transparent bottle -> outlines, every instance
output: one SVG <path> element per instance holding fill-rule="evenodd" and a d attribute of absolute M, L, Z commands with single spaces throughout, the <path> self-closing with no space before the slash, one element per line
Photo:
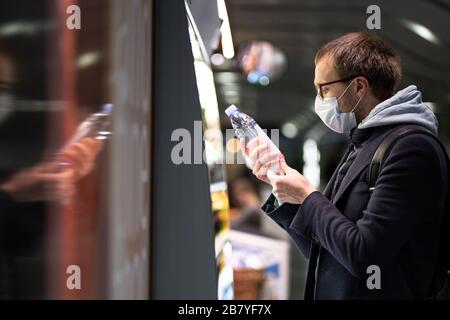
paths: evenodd
<path fill-rule="evenodd" d="M 279 153 L 281 159 L 282 154 L 278 148 L 256 122 L 253 118 L 246 114 L 240 111 L 235 105 L 231 105 L 225 112 L 230 119 L 236 136 L 240 139 L 244 139 L 246 143 L 257 137 L 263 138 L 268 144 L 270 151 L 274 151 Z M 280 175 L 282 174 L 279 162 L 272 165 L 271 169 L 275 174 Z"/>
<path fill-rule="evenodd" d="M 110 126 L 110 117 L 114 106 L 110 104 L 105 104 L 100 111 L 91 115 L 79 125 L 77 131 L 69 141 L 62 147 L 57 156 L 57 163 L 61 170 L 71 169 L 74 170 L 75 175 L 78 179 L 90 172 L 94 164 L 95 159 L 102 148 L 104 143 L 111 135 Z"/>

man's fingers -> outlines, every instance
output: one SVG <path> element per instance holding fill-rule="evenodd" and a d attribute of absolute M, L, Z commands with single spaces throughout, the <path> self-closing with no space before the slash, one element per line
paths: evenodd
<path fill-rule="evenodd" d="M 255 165 L 254 167 L 253 174 L 259 178 L 267 176 L 268 169 L 269 170 L 270 170 L 278 164 L 278 159 L 274 159 L 264 163 L 265 164 L 262 164 L 258 161 Z"/>
<path fill-rule="evenodd" d="M 51 201 L 64 201 L 72 196 L 76 191 L 76 186 L 71 180 L 67 179 L 49 179 L 44 184 L 44 199 Z"/>
<path fill-rule="evenodd" d="M 284 174 L 288 173 L 290 170 L 291 169 L 287 164 L 283 155 L 281 153 L 279 156 L 279 164 L 281 169 Z"/>
<path fill-rule="evenodd" d="M 47 201 L 57 201 L 64 202 L 71 198 L 75 193 L 76 192 L 76 188 L 67 186 L 68 187 L 62 187 L 54 189 L 47 189 L 43 191 L 41 198 Z"/>
<path fill-rule="evenodd" d="M 72 180 L 74 176 L 74 169 L 64 169 L 60 172 L 56 173 L 41 173 L 36 177 L 40 180 L 45 183 L 52 183 L 62 181 L 72 181 Z"/>
<path fill-rule="evenodd" d="M 247 148 L 250 150 L 261 144 L 266 144 L 265 141 L 260 138 L 261 137 L 256 137 L 249 141 L 248 145 L 247 143 Z"/>
<path fill-rule="evenodd" d="M 35 178 L 40 182 L 41 188 L 43 188 L 45 193 L 49 198 L 58 197 L 58 195 L 62 197 L 72 194 L 75 187 L 74 176 L 74 172 L 71 168 L 63 171 L 60 173 L 56 173 L 48 174 L 50 173 L 41 174 Z"/>
<path fill-rule="evenodd" d="M 264 165 L 266 165 L 270 163 L 277 162 L 279 159 L 279 153 L 277 152 L 267 152 L 260 157 L 259 161 Z"/>
<path fill-rule="evenodd" d="M 253 167 L 253 173 L 255 174 L 261 170 L 265 170 L 265 173 L 272 165 L 276 165 L 278 161 L 278 154 L 274 152 L 268 152 L 270 153 L 265 153 L 256 160 Z"/>
<path fill-rule="evenodd" d="M 253 163 L 252 168 L 252 173 L 257 176 L 259 173 L 262 167 L 263 166 L 261 162 L 257 160 L 257 161 L 251 163 Z"/>
<path fill-rule="evenodd" d="M 244 156 L 248 157 L 249 155 L 249 149 L 247 143 L 246 143 L 244 138 L 241 138 L 240 141 L 240 145 L 241 151 L 244 155 Z"/>
<path fill-rule="evenodd" d="M 266 144 L 263 144 L 259 145 L 253 149 L 251 149 L 249 157 L 252 163 L 254 164 L 264 156 L 269 150 L 268 151 L 268 147 Z"/>
<path fill-rule="evenodd" d="M 59 172 L 59 166 L 58 162 L 54 161 L 45 161 L 36 166 L 29 170 L 37 174 L 54 173 Z"/>
<path fill-rule="evenodd" d="M 267 173 L 267 177 L 271 183 L 274 182 L 277 177 L 277 176 L 272 170 L 268 170 Z"/>

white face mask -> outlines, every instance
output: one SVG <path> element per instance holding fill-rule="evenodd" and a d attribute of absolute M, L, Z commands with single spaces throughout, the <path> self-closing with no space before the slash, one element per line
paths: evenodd
<path fill-rule="evenodd" d="M 349 133 L 353 128 L 357 126 L 356 118 L 354 112 L 354 111 L 364 96 L 365 95 L 361 96 L 357 103 L 350 112 L 340 112 L 339 107 L 338 100 L 345 94 L 350 86 L 354 82 L 352 81 L 347 87 L 342 94 L 338 97 L 328 97 L 323 99 L 318 95 L 316 96 L 315 103 L 315 111 L 321 119 L 329 128 L 338 133 Z"/>

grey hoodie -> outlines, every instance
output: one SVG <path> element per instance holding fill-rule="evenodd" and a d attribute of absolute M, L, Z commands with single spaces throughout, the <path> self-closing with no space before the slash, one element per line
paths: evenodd
<path fill-rule="evenodd" d="M 418 91 L 416 86 L 411 85 L 406 88 L 397 92 L 394 96 L 382 102 L 373 108 L 366 118 L 362 120 L 358 127 L 358 128 L 362 129 L 387 125 L 406 123 L 421 125 L 436 134 L 438 130 L 438 122 L 432 110 L 422 102 L 422 96 L 420 91 Z"/>

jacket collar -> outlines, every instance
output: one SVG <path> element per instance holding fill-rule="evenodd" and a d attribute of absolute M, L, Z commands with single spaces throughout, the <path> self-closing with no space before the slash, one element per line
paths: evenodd
<path fill-rule="evenodd" d="M 359 129 L 355 132 L 353 130 L 350 139 L 350 143 L 354 143 L 356 147 L 360 149 L 348 172 L 344 178 L 333 200 L 333 204 L 336 204 L 355 179 L 359 176 L 362 171 L 368 167 L 374 153 L 384 137 L 387 134 L 391 131 L 393 126 L 385 126 L 373 128 L 375 130 L 364 131 L 368 129 Z M 338 171 L 338 169 L 342 164 L 346 157 L 344 156 L 341 160 L 332 177 L 324 190 L 324 195 L 329 199 L 331 198 L 331 194 Z M 355 133 L 359 135 L 355 140 Z M 364 137 L 361 141 L 357 139 Z"/>

